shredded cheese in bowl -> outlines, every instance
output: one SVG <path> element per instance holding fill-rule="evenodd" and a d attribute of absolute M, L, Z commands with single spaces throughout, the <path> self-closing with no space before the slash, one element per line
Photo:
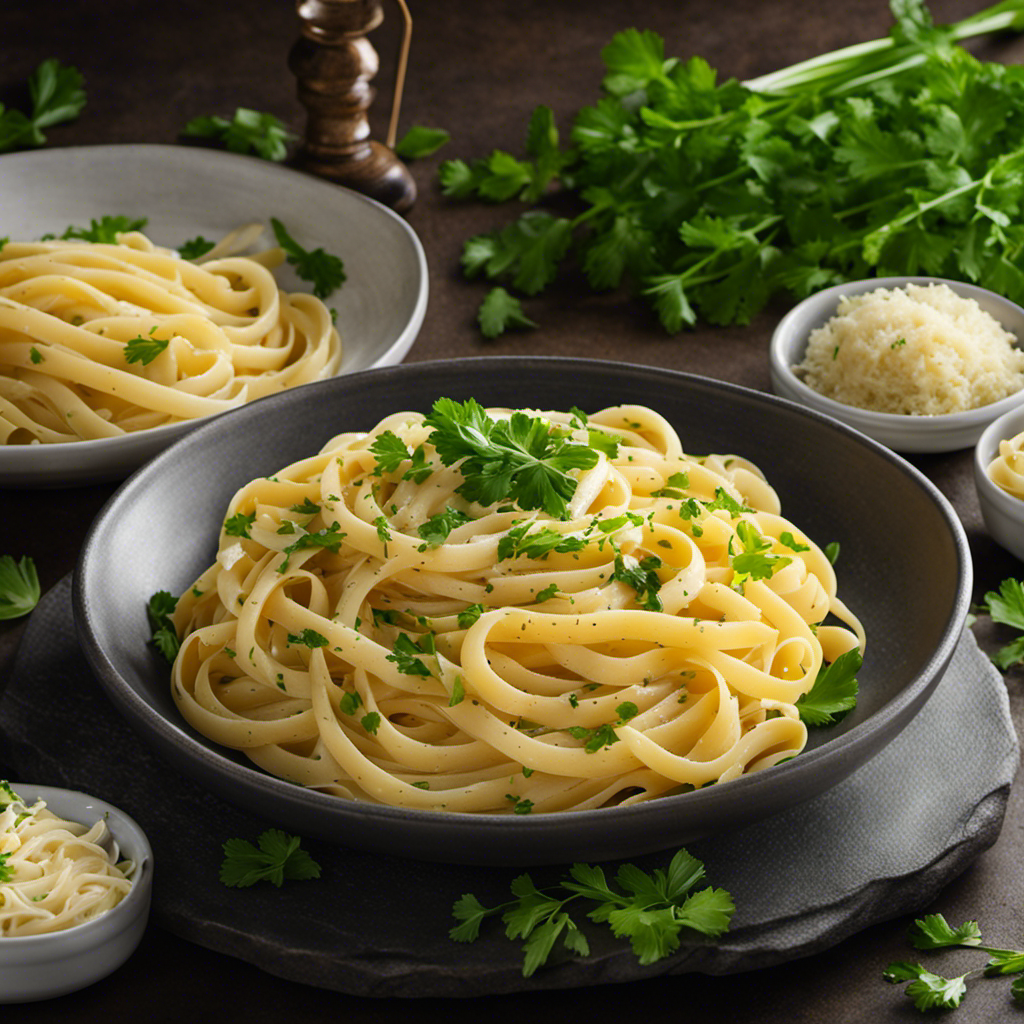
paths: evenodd
<path fill-rule="evenodd" d="M 1024 389 L 1024 352 L 1017 347 L 1015 336 L 1006 330 L 973 299 L 960 297 L 945 283 L 909 284 L 901 288 L 881 288 L 858 295 L 840 297 L 835 316 L 810 334 L 803 360 L 792 368 L 810 388 L 835 401 L 870 411 L 917 416 L 933 416 L 961 412 L 990 404 Z"/>

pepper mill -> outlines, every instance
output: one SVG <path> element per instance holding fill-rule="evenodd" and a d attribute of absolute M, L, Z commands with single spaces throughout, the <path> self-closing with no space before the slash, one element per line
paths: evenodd
<path fill-rule="evenodd" d="M 297 96 L 308 113 L 305 136 L 295 159 L 300 168 L 368 195 L 399 212 L 408 210 L 416 199 L 416 185 L 407 168 L 388 146 L 371 139 L 367 113 L 377 91 L 369 84 L 379 69 L 378 55 L 365 36 L 384 20 L 380 0 L 295 0 L 303 32 L 289 54 L 288 65 L 298 81 Z M 396 84 L 395 112 L 400 89 Z"/>

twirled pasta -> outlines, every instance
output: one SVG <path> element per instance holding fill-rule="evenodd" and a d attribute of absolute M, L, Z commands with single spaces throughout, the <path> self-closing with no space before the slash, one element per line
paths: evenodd
<path fill-rule="evenodd" d="M 217 559 L 178 600 L 172 621 L 182 641 L 172 669 L 172 696 L 185 719 L 204 736 L 239 751 L 273 775 L 346 798 L 424 809 L 487 813 L 544 812 L 627 804 L 765 769 L 802 751 L 807 731 L 793 703 L 812 686 L 821 665 L 864 643 L 862 627 L 837 598 L 833 567 L 820 548 L 780 514 L 778 497 L 755 466 L 738 456 L 687 456 L 671 424 L 649 408 L 619 405 L 588 417 L 545 412 L 543 419 L 585 444 L 593 428 L 618 440 L 617 454 L 581 471 L 564 520 L 506 503 L 471 504 L 455 490 L 464 482 L 458 464 L 442 466 L 420 413 L 387 416 L 369 434 L 341 433 L 317 455 L 239 489 L 228 508 Z M 385 471 L 370 446 L 389 432 L 402 440 L 410 457 Z M 738 572 L 737 552 L 760 551 L 765 573 Z"/>
<path fill-rule="evenodd" d="M 1012 496 L 1024 499 L 1024 431 L 1011 438 L 1000 440 L 998 454 L 987 466 L 987 474 L 994 483 Z"/>
<path fill-rule="evenodd" d="M 0 861 L 5 870 L 0 876 L 0 938 L 33 935 L 57 931 L 90 921 L 117 905 L 129 891 L 135 866 L 131 861 L 118 861 L 118 847 L 102 818 L 90 827 L 64 819 L 47 809 L 45 801 L 40 800 L 31 805 L 15 797 L 0 812 Z"/>
<path fill-rule="evenodd" d="M 270 269 L 284 258 L 278 248 L 253 256 L 216 254 L 197 264 L 153 243 L 139 231 L 120 234 L 116 244 L 69 240 L 30 242 L 7 241 L 0 246 L 0 444 L 55 443 L 111 437 L 220 412 L 289 387 L 334 375 L 341 363 L 341 343 L 328 309 L 313 295 L 281 292 Z M 149 344 L 152 352 L 135 359 L 131 342 Z"/>

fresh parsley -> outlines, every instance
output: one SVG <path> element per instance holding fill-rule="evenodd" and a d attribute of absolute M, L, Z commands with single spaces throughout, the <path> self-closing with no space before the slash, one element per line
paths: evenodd
<path fill-rule="evenodd" d="M 1024 227 L 1017 218 L 1022 144 L 1018 126 L 1024 107 L 1024 76 L 1018 67 L 979 60 L 956 42 L 977 34 L 1021 27 L 1019 5 L 1000 3 L 951 26 L 935 26 L 923 0 L 893 0 L 894 28 L 888 37 L 786 68 L 744 84 L 717 74 L 705 59 L 672 57 L 657 33 L 630 28 L 615 35 L 600 52 L 605 70 L 600 97 L 577 112 L 563 140 L 548 106 L 537 106 L 528 125 L 524 159 L 500 150 L 475 160 L 445 160 L 438 169 L 442 191 L 451 198 L 525 202 L 529 208 L 497 229 L 468 238 L 460 260 L 465 274 L 528 296 L 540 292 L 562 275 L 582 272 L 594 292 L 626 288 L 642 297 L 669 333 L 697 324 L 746 324 L 771 298 L 785 293 L 798 299 L 846 279 L 922 274 L 983 283 L 1017 301 L 1024 300 L 1024 279 L 1014 255 L 1024 241 Z M 543 200 L 556 187 L 579 213 L 553 216 Z M 510 317 L 480 317 L 491 335 L 514 324 Z"/>
<path fill-rule="evenodd" d="M 541 418 L 517 410 L 507 419 L 492 419 L 474 398 L 461 403 L 448 398 L 439 398 L 423 421 L 432 431 L 428 438 L 445 467 L 459 462 L 464 482 L 456 489 L 466 500 L 488 506 L 507 499 L 515 500 L 523 510 L 542 509 L 554 518 L 564 518 L 568 511 L 567 504 L 576 490 L 576 481 L 570 474 L 571 470 L 592 468 L 599 460 L 600 454 L 591 447 L 576 442 Z"/>
<path fill-rule="evenodd" d="M 257 838 L 258 846 L 245 839 L 233 838 L 223 843 L 224 858 L 220 870 L 220 881 L 228 887 L 247 887 L 265 879 L 279 888 L 285 880 L 304 880 L 320 878 L 321 868 L 301 846 L 301 839 L 277 829 L 268 829 Z"/>
<path fill-rule="evenodd" d="M 458 924 L 448 932 L 452 940 L 469 943 L 478 939 L 483 920 L 500 914 L 508 939 L 524 939 L 522 974 L 528 978 L 547 962 L 559 939 L 566 952 L 585 957 L 591 952 L 588 938 L 568 908 L 579 900 L 591 905 L 585 916 L 594 923 L 607 924 L 616 938 L 627 940 L 642 966 L 653 963 L 677 951 L 686 936 L 718 937 L 728 930 L 735 907 L 730 894 L 723 889 L 695 888 L 705 879 L 705 866 L 682 848 L 671 859 L 667 869 L 656 868 L 651 874 L 630 863 L 621 865 L 610 883 L 600 865 L 574 863 L 558 885 L 540 890 L 529 874 L 522 874 L 511 881 L 512 900 L 487 909 L 473 894 L 464 894 L 453 905 L 453 915 Z"/>
<path fill-rule="evenodd" d="M 838 657 L 830 664 L 822 665 L 810 690 L 798 699 L 795 705 L 802 721 L 809 726 L 827 726 L 835 724 L 856 706 L 859 688 L 856 675 L 862 664 L 861 652 L 855 648 Z"/>
<path fill-rule="evenodd" d="M 432 515 L 416 529 L 418 534 L 428 547 L 435 548 L 443 544 L 447 539 L 452 530 L 471 521 L 471 517 L 460 510 L 447 506 L 442 510 Z"/>
<path fill-rule="evenodd" d="M 287 634 L 288 643 L 301 646 L 305 646 L 311 649 L 329 646 L 329 639 L 311 628 L 307 628 L 302 630 L 299 634 Z"/>
<path fill-rule="evenodd" d="M 195 238 L 187 240 L 178 247 L 178 251 L 182 258 L 189 260 L 196 260 L 207 253 L 214 248 L 215 243 L 201 236 L 196 236 Z"/>
<path fill-rule="evenodd" d="M 1024 586 L 1015 577 L 1002 580 L 998 590 L 986 592 L 982 605 L 982 610 L 987 611 L 993 622 L 1010 626 L 1024 634 Z M 1013 666 L 1024 663 L 1024 635 L 1020 635 L 1002 647 L 990 658 L 1001 670 L 1006 671 Z"/>
<path fill-rule="evenodd" d="M 922 950 L 936 950 L 946 948 L 961 948 L 972 949 L 988 954 L 989 959 L 984 966 L 953 978 L 947 978 L 929 971 L 922 964 L 901 961 L 888 964 L 882 976 L 892 984 L 908 983 L 904 991 L 906 996 L 912 999 L 915 1007 L 922 1012 L 934 1009 L 955 1009 L 960 1005 L 967 989 L 967 980 L 973 976 L 983 975 L 989 977 L 1024 974 L 1024 951 L 983 945 L 981 932 L 977 922 L 968 921 L 953 929 L 941 914 L 933 914 L 914 921 L 908 932 L 908 939 L 915 948 Z M 1011 996 L 1018 1007 L 1024 1008 L 1024 977 L 1017 977 L 1011 985 Z"/>
<path fill-rule="evenodd" d="M 95 243 L 116 244 L 118 235 L 143 230 L 148 222 L 147 218 L 134 218 L 122 215 L 103 215 L 100 219 L 91 218 L 89 227 L 85 228 L 73 225 L 68 227 L 60 237 L 65 240 L 74 239 Z"/>
<path fill-rule="evenodd" d="M 649 555 L 637 560 L 631 557 L 627 560 L 623 553 L 617 552 L 615 559 L 614 570 L 609 580 L 624 583 L 635 590 L 637 602 L 649 611 L 659 612 L 664 609 L 658 593 L 662 584 L 657 571 L 663 564 L 657 556 Z"/>
<path fill-rule="evenodd" d="M 396 143 L 394 149 L 395 153 L 404 160 L 410 160 L 419 159 L 433 154 L 447 143 L 450 139 L 450 133 L 443 129 L 414 125 Z"/>
<path fill-rule="evenodd" d="M 496 286 L 489 290 L 479 309 L 477 320 L 484 337 L 492 339 L 502 334 L 510 328 L 535 328 L 538 324 L 526 315 L 519 298 L 509 293 L 504 287 Z"/>
<path fill-rule="evenodd" d="M 167 591 L 162 590 L 152 594 L 147 606 L 147 615 L 151 629 L 151 642 L 169 663 L 173 663 L 180 648 L 180 642 L 171 617 L 177 605 L 177 598 Z"/>
<path fill-rule="evenodd" d="M 418 641 L 413 639 L 409 634 L 399 632 L 392 649 L 392 653 L 386 656 L 386 660 L 395 663 L 400 673 L 413 676 L 430 677 L 432 673 L 419 655 L 435 655 L 434 638 L 432 634 L 424 634 Z"/>
<path fill-rule="evenodd" d="M 36 567 L 33 559 L 29 556 L 24 556 L 17 562 L 11 555 L 2 555 L 0 559 L 0 620 L 12 619 L 26 615 L 34 609 L 40 599 L 41 591 Z"/>
<path fill-rule="evenodd" d="M 284 252 L 288 263 L 292 266 L 299 277 L 313 284 L 313 294 L 323 300 L 342 285 L 346 279 L 343 262 L 340 258 L 327 252 L 322 248 L 307 250 L 292 238 L 280 220 L 272 217 L 270 221 L 278 244 Z"/>
<path fill-rule="evenodd" d="M 188 121 L 184 130 L 185 135 L 206 138 L 222 145 L 231 152 L 242 153 L 251 153 L 269 161 L 280 162 L 286 158 L 288 143 L 298 137 L 287 130 L 283 122 L 273 115 L 239 106 L 230 120 L 218 115 L 196 117 Z"/>
<path fill-rule="evenodd" d="M 147 365 L 157 358 L 167 347 L 170 339 L 161 339 L 154 337 L 152 330 L 148 336 L 139 335 L 125 343 L 124 350 L 125 362 L 132 363 L 140 362 L 143 366 Z"/>
<path fill-rule="evenodd" d="M 14 877 L 14 868 L 7 863 L 13 852 L 7 852 L 5 853 L 0 853 L 0 883 L 4 883 L 12 881 Z"/>
<path fill-rule="evenodd" d="M 250 529 L 255 520 L 255 512 L 247 514 L 239 512 L 227 518 L 223 524 L 223 528 L 226 535 L 246 538 L 250 538 Z"/>
<path fill-rule="evenodd" d="M 86 103 L 83 77 L 76 67 L 63 64 L 55 58 L 49 58 L 38 65 L 28 79 L 31 107 L 30 115 L 16 109 L 6 109 L 0 103 L 0 152 L 22 148 L 39 147 L 47 142 L 43 129 L 76 119 Z"/>

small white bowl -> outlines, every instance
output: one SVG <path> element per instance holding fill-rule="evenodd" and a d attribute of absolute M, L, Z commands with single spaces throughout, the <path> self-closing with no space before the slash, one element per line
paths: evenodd
<path fill-rule="evenodd" d="M 793 371 L 793 366 L 802 361 L 810 332 L 822 326 L 835 314 L 841 296 L 862 294 L 879 288 L 896 289 L 911 284 L 924 285 L 945 283 L 960 296 L 976 300 L 981 308 L 992 315 L 1004 328 L 1024 343 L 1024 309 L 990 290 L 958 281 L 927 277 L 888 277 L 849 282 L 818 292 L 799 303 L 779 322 L 770 342 L 770 371 L 773 389 L 778 395 L 798 402 L 841 421 L 898 452 L 910 453 L 955 451 L 973 446 L 987 426 L 1004 413 L 1024 404 L 1024 391 L 979 408 L 945 415 L 919 416 L 874 412 L 847 405 L 826 397 L 803 382 Z"/>
<path fill-rule="evenodd" d="M 10 787 L 28 804 L 43 799 L 48 809 L 67 820 L 89 825 L 104 817 L 123 857 L 133 860 L 136 866 L 131 889 L 117 905 L 89 922 L 46 934 L 0 938 L 0 1003 L 19 1003 L 51 998 L 79 990 L 107 976 L 123 964 L 139 944 L 148 920 L 151 898 L 153 859 L 150 845 L 143 831 L 131 817 L 108 803 L 82 793 L 63 789 L 12 782 Z"/>
<path fill-rule="evenodd" d="M 987 468 L 999 452 L 1000 441 L 1011 439 L 1024 430 L 1024 406 L 1019 406 L 992 422 L 982 434 L 975 448 L 974 467 L 975 484 L 986 529 L 997 543 L 1019 559 L 1024 561 L 1024 500 L 1014 496 L 995 484 L 988 475 Z"/>

